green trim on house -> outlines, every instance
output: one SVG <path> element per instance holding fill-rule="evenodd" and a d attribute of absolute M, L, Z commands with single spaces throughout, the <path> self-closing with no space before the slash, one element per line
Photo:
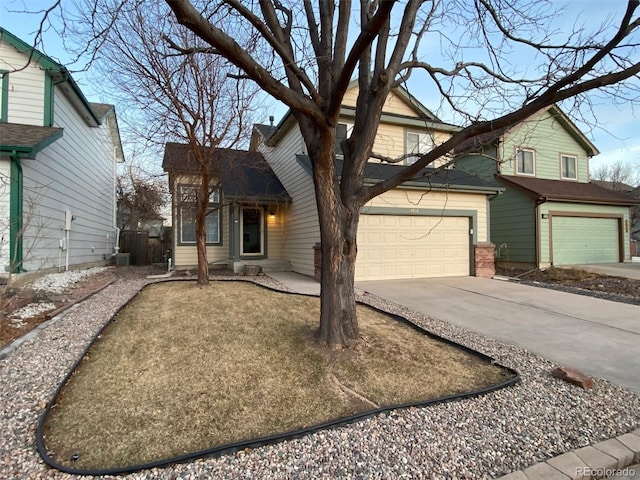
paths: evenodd
<path fill-rule="evenodd" d="M 8 109 L 9 75 L 9 71 L 5 70 L 0 70 L 0 74 L 1 78 L 0 83 L 0 122 L 8 122 Z"/>
<path fill-rule="evenodd" d="M 44 96 L 44 111 L 43 126 L 53 126 L 54 114 L 54 83 L 52 77 L 48 75 L 45 75 Z"/>
<path fill-rule="evenodd" d="M 62 138 L 64 131 L 61 129 L 45 139 L 34 145 L 5 145 L 0 143 L 0 152 L 6 152 L 17 155 L 21 158 L 26 158 L 33 159 L 39 152 L 59 139 Z"/>
<path fill-rule="evenodd" d="M 47 73 L 47 77 L 52 76 L 56 84 L 67 82 L 80 101 L 80 103 L 88 112 L 90 117 L 97 125 L 101 125 L 101 121 L 97 117 L 90 104 L 69 72 L 64 66 L 44 54 L 11 33 L 2 27 L 0 27 L 0 40 L 5 42 L 12 46 L 18 51 L 30 56 L 32 61 L 38 62 Z M 46 104 L 45 106 L 45 120 L 46 118 Z"/>
<path fill-rule="evenodd" d="M 9 257 L 10 258 L 9 269 L 12 273 L 18 273 L 24 271 L 22 267 L 23 257 L 23 237 L 22 233 L 23 223 L 23 173 L 20 161 L 20 156 L 16 153 L 11 154 L 10 203 L 10 216 L 9 220 L 10 226 Z"/>

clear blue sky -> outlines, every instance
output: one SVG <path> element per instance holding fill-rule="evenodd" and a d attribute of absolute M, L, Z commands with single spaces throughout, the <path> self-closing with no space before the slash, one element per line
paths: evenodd
<path fill-rule="evenodd" d="M 640 105 L 625 104 L 619 107 L 609 102 L 602 102 L 596 108 L 596 121 L 598 126 L 591 133 L 585 132 L 602 153 L 590 160 L 592 170 L 603 164 L 621 159 L 636 165 L 640 170 L 640 118 Z M 23 12 L 42 10 L 50 6 L 53 0 L 0 0 L 0 25 L 27 42 L 32 42 L 42 14 L 28 14 Z M 569 13 L 581 14 L 586 21 L 590 17 L 603 18 L 612 10 L 624 9 L 624 0 L 597 1 L 587 0 L 578 3 L 569 9 Z M 54 31 L 44 32 L 45 45 L 43 49 L 46 54 L 56 59 L 73 71 L 82 68 L 82 65 L 68 65 L 73 57 L 66 52 L 62 41 Z M 113 103 L 108 97 L 102 97 L 92 89 L 88 76 L 79 72 L 73 75 L 87 98 L 91 101 Z M 428 98 L 421 94 L 419 83 L 413 84 L 408 85 L 411 92 L 429 108 L 433 108 Z M 286 110 L 281 106 L 275 105 L 271 111 L 275 114 L 277 123 Z M 573 23 L 574 18 L 567 18 L 567 22 Z M 265 117 L 264 124 L 269 121 Z"/>

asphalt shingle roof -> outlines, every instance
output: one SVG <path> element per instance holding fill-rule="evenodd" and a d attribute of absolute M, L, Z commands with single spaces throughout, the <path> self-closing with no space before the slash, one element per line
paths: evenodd
<path fill-rule="evenodd" d="M 629 194 L 608 189 L 592 183 L 584 183 L 572 181 L 551 180 L 531 177 L 499 175 L 498 178 L 510 184 L 520 188 L 539 198 L 547 200 L 552 200 L 571 201 L 581 203 L 599 203 L 617 205 L 633 205 L 638 203 L 638 200 L 634 200 Z"/>
<path fill-rule="evenodd" d="M 206 153 L 210 156 L 210 166 L 212 175 L 219 178 L 224 195 L 244 199 L 249 199 L 257 197 L 277 201 L 290 201 L 290 197 L 286 190 L 260 152 L 238 150 L 232 149 L 217 149 L 205 148 Z M 179 174 L 196 174 L 200 173 L 200 167 L 193 154 L 189 145 L 174 143 L 166 143 L 163 161 L 163 169 L 168 172 Z"/>
<path fill-rule="evenodd" d="M 62 135 L 63 129 L 56 127 L 49 127 L 9 123 L 0 123 L 0 144 L 5 151 L 8 147 L 28 149 L 36 149 L 45 144 Z"/>
<path fill-rule="evenodd" d="M 497 182 L 485 180 L 460 168 L 446 169 L 438 169 L 426 167 L 419 171 L 414 179 L 404 183 L 409 183 L 413 186 L 421 186 L 427 189 L 431 188 L 448 189 L 467 189 L 494 192 L 504 190 Z M 369 162 L 365 168 L 365 179 L 372 182 L 385 180 L 391 177 L 406 167 L 401 165 Z M 297 155 L 298 161 L 302 164 L 304 168 L 311 172 L 311 162 L 309 157 L 305 155 Z M 336 167 L 338 172 L 342 171 L 343 159 L 336 159 Z"/>

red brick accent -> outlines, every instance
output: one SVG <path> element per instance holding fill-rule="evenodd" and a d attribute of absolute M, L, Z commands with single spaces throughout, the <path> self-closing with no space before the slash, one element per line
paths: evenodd
<path fill-rule="evenodd" d="M 494 253 L 495 249 L 495 245 L 491 243 L 482 243 L 474 245 L 474 275 L 479 277 L 492 278 L 495 276 L 495 258 Z"/>
<path fill-rule="evenodd" d="M 321 260 L 322 256 L 321 249 L 321 244 L 317 244 L 313 246 L 314 252 L 314 278 L 319 281 L 320 281 L 321 277 Z"/>

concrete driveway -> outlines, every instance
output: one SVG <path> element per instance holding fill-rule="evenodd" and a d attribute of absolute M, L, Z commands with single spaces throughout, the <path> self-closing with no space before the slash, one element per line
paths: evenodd
<path fill-rule="evenodd" d="M 612 382 L 640 393 L 640 306 L 636 306 L 503 281 L 471 277 L 451 277 L 451 278 L 358 282 L 356 288 L 367 291 L 433 317 L 474 330 L 490 337 L 527 349 L 562 365 L 575 367 L 589 375 L 605 378 Z"/>

